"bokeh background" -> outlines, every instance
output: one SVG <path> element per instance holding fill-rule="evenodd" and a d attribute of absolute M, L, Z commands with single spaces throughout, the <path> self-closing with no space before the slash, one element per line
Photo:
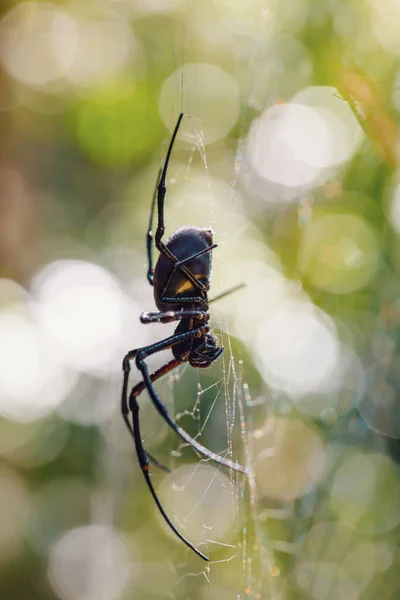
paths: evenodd
<path fill-rule="evenodd" d="M 3 1 L 0 14 L 0 598 L 37 600 L 198 599 L 367 600 L 399 598 L 400 477 L 400 376 L 399 331 L 400 309 L 400 192 L 398 170 L 398 126 L 400 106 L 400 9 L 396 0 L 332 1 L 203 0 L 128 0 L 25 2 Z M 145 447 L 173 472 L 152 469 L 154 483 L 167 511 L 182 532 L 211 558 L 207 566 L 171 534 L 160 519 L 137 464 L 133 444 L 119 414 L 122 357 L 129 350 L 168 337 L 174 325 L 140 325 L 139 313 L 154 310 L 152 291 L 146 280 L 145 236 L 155 181 L 180 111 L 186 114 L 173 152 L 168 177 L 166 220 L 168 233 L 185 224 L 213 227 L 218 245 L 213 258 L 212 296 L 244 281 L 247 287 L 212 305 L 212 326 L 225 348 L 223 357 L 203 373 L 184 365 L 156 386 L 178 423 L 214 451 L 249 464 L 253 474 L 247 479 L 212 464 L 181 443 L 160 419 L 144 392 L 139 398 Z M 167 352 L 149 359 L 152 370 L 168 360 Z M 132 368 L 132 383 L 140 379 Z"/>

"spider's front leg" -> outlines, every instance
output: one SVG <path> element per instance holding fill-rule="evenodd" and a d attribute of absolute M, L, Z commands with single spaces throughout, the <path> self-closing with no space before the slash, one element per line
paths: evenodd
<path fill-rule="evenodd" d="M 148 261 L 148 267 L 147 278 L 151 286 L 153 286 L 153 277 L 154 273 L 153 264 L 153 249 L 152 245 L 153 239 L 153 222 L 155 206 L 157 195 L 158 186 L 160 181 L 162 170 L 160 169 L 157 177 L 155 189 L 153 193 L 153 197 L 150 212 L 149 223 L 146 236 L 146 242 Z"/>
<path fill-rule="evenodd" d="M 156 182 L 156 187 L 153 196 L 147 233 L 146 240 L 148 259 L 148 266 L 147 279 L 152 286 L 154 273 L 153 264 L 153 252 L 152 248 L 153 236 L 153 220 L 156 201 L 157 201 L 158 222 L 155 237 L 155 243 L 158 250 L 168 255 L 168 251 L 162 241 L 165 232 L 164 215 L 164 206 L 166 191 L 166 180 L 170 157 L 175 140 L 183 117 L 183 113 L 181 113 L 178 118 L 169 146 L 163 168 L 159 170 Z"/>

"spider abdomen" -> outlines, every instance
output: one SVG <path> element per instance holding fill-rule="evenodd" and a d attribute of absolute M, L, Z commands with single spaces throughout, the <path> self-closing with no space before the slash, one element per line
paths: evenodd
<path fill-rule="evenodd" d="M 206 250 L 212 246 L 212 231 L 209 229 L 193 227 L 182 227 L 172 234 L 165 243 L 167 248 L 177 260 L 175 261 L 161 252 L 154 271 L 154 295 L 157 308 L 162 311 L 177 310 L 182 307 L 188 308 L 188 301 L 179 305 L 179 298 L 199 297 L 199 290 L 188 277 L 181 268 L 175 266 L 177 262 L 183 264 L 197 280 L 203 284 L 204 290 L 202 294 L 203 302 L 197 303 L 197 307 L 207 311 L 207 292 L 209 285 L 211 266 L 211 252 Z M 173 303 L 163 300 L 170 298 L 176 299 Z M 207 251 L 199 256 L 195 255 Z"/>

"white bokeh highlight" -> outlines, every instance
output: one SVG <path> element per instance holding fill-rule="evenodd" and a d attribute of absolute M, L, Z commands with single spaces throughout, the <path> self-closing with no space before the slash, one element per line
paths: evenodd
<path fill-rule="evenodd" d="M 324 392 L 339 384 L 332 377 L 337 374 L 337 370 L 340 360 L 340 344 L 333 325 L 328 316 L 319 311 L 309 303 L 300 301 L 289 302 L 285 303 L 265 319 L 260 325 L 255 347 L 260 373 L 268 384 L 294 396 L 300 396 L 314 392 Z"/>
<path fill-rule="evenodd" d="M 45 2 L 24 2 L 11 9 L 0 23 L 1 42 L 0 47 L 0 59 L 4 67 L 14 79 L 29 86 L 51 90 L 54 85 L 60 86 L 66 78 L 73 84 L 86 87 L 116 75 L 124 68 L 128 60 L 140 57 L 142 63 L 144 58 L 128 24 L 114 11 L 108 10 L 105 6 L 94 9 L 85 7 L 81 4 L 64 5 L 62 10 L 52 4 Z"/>
<path fill-rule="evenodd" d="M 291 501 L 315 489 L 319 483 L 323 473 L 326 461 L 326 455 L 323 441 L 317 430 L 309 426 L 301 420 L 288 418 L 275 418 L 272 424 L 266 421 L 264 426 L 254 432 L 253 440 L 254 460 L 254 471 L 259 495 L 285 502 Z"/>
<path fill-rule="evenodd" d="M 219 66 L 209 63 L 186 63 L 170 75 L 163 83 L 159 99 L 159 109 L 160 115 L 167 128 L 171 128 L 173 122 L 180 111 L 201 121 L 199 129 L 201 135 L 204 130 L 204 144 L 210 144 L 225 138 L 237 121 L 240 111 L 240 92 L 238 84 L 233 77 Z M 182 139 L 193 143 L 193 135 L 187 136 L 187 127 L 184 122 L 181 129 Z"/>
<path fill-rule="evenodd" d="M 79 598 L 86 600 L 118 600 L 121 596 L 129 583 L 132 576 L 132 567 L 133 563 L 121 536 L 111 527 L 99 525 L 88 525 L 68 531 L 51 547 L 48 573 L 51 584 L 59 596 L 64 600 L 75 600 Z"/>
<path fill-rule="evenodd" d="M 45 86 L 64 76 L 74 61 L 77 45 L 74 21 L 67 13 L 51 4 L 44 2 L 22 2 L 9 11 L 0 23 L 1 42 L 0 47 L 0 60 L 9 74 L 19 81 L 28 85 L 38 87 Z"/>
<path fill-rule="evenodd" d="M 300 194 L 322 184 L 342 164 L 351 159 L 363 138 L 364 133 L 345 101 L 339 97 L 335 87 L 306 87 L 286 103 L 278 103 L 266 109 L 252 124 L 248 133 L 241 179 L 248 191 L 270 203 L 291 202 Z"/>
<path fill-rule="evenodd" d="M 396 466 L 388 456 L 376 453 L 364 454 L 353 452 L 350 456 L 346 457 L 335 473 L 329 495 L 330 506 L 342 524 L 350 528 L 369 535 L 386 534 L 400 524 L 400 508 L 398 500 L 400 493 L 400 484 Z"/>
<path fill-rule="evenodd" d="M 332 167 L 339 165 L 351 159 L 366 135 L 346 101 L 340 97 L 340 95 L 334 87 L 326 86 L 312 86 L 303 89 L 290 99 L 290 103 L 312 108 L 324 121 L 326 127 L 330 134 L 332 144 L 330 148 L 329 159 L 325 164 L 321 162 L 321 166 Z"/>
<path fill-rule="evenodd" d="M 328 161 L 331 141 L 323 120 L 314 110 L 297 105 L 291 105 L 283 104 L 274 106 L 266 111 L 252 126 L 249 133 L 246 152 L 252 168 L 262 177 L 266 180 L 286 186 L 300 188 L 314 183 L 318 178 L 321 172 L 321 164 L 318 155 L 322 152 L 323 162 Z"/>
<path fill-rule="evenodd" d="M 6 417 L 23 421 L 28 421 L 42 418 L 51 412 L 65 397 L 73 388 L 76 382 L 75 374 L 65 369 L 59 358 L 42 334 L 41 330 L 32 314 L 24 311 L 25 307 L 16 306 L 0 312 L 0 413 Z"/>
<path fill-rule="evenodd" d="M 370 10 L 370 23 L 373 33 L 383 48 L 394 55 L 400 55 L 400 39 L 398 33 L 398 29 L 400 17 L 400 6 L 397 0 L 372 0 L 368 3 Z"/>
<path fill-rule="evenodd" d="M 123 350 L 123 333 L 126 321 L 129 317 L 129 304 L 117 280 L 105 269 L 89 262 L 74 260 L 61 260 L 49 264 L 32 279 L 32 289 L 38 303 L 38 319 L 44 334 L 54 345 L 55 349 L 63 363 L 73 368 L 101 373 L 120 369 L 120 361 Z"/>
<path fill-rule="evenodd" d="M 226 544 L 235 536 L 234 528 L 237 510 L 236 497 L 232 492 L 232 485 L 228 475 L 210 464 L 202 463 L 194 463 L 180 466 L 170 474 L 164 477 L 158 488 L 158 495 L 167 514 L 176 516 L 175 522 L 183 534 L 194 543 L 204 542 L 198 549 L 209 553 L 209 548 L 218 548 L 218 542 Z M 181 545 L 180 541 L 166 524 L 154 506 L 160 521 L 173 540 Z M 206 545 L 209 541 L 213 542 L 211 546 Z"/>

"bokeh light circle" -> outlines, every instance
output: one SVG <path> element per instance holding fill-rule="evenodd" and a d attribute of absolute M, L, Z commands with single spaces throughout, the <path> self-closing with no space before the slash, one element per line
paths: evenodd
<path fill-rule="evenodd" d="M 80 3 L 71 6 L 69 14 L 73 18 L 76 50 L 74 60 L 70 66 L 66 75 L 70 82 L 84 87 L 88 87 L 99 81 L 105 81 L 121 72 L 138 47 L 136 40 L 134 40 L 130 26 L 116 11 L 108 10 L 105 5 L 93 6 L 86 7 Z"/>
<path fill-rule="evenodd" d="M 266 497 L 277 499 L 284 502 L 291 501 L 313 490 L 317 485 L 322 475 L 325 463 L 325 454 L 323 441 L 315 430 L 300 420 L 280 418 L 274 419 L 273 429 L 260 430 L 263 435 L 256 435 L 253 441 L 255 454 L 254 469 L 257 485 L 258 493 Z"/>
<path fill-rule="evenodd" d="M 74 386 L 76 382 L 75 374 L 65 369 L 62 361 L 45 338 L 41 329 L 36 320 L 19 306 L 15 306 L 7 310 L 0 312 L 0 414 L 9 418 L 24 421 L 29 421 L 41 418 L 48 414 L 61 402 Z"/>
<path fill-rule="evenodd" d="M 269 182 L 295 188 L 300 188 L 311 185 L 317 181 L 322 171 L 322 164 L 329 160 L 329 156 L 331 140 L 328 131 L 322 118 L 313 109 L 296 105 L 281 104 L 273 106 L 264 112 L 252 125 L 249 132 L 246 150 L 246 155 L 250 168 L 255 170 L 257 174 Z"/>
<path fill-rule="evenodd" d="M 337 375 L 337 368 L 340 362 L 340 345 L 334 327 L 329 318 L 306 302 L 293 301 L 284 303 L 266 318 L 260 325 L 256 341 L 257 360 L 261 374 L 267 383 L 294 396 L 299 396 L 318 391 L 325 391 L 333 385 L 332 378 Z"/>
<path fill-rule="evenodd" d="M 86 524 L 90 516 L 91 489 L 88 481 L 83 478 L 56 477 L 43 484 L 32 494 L 29 513 L 29 522 L 27 530 L 31 546 L 41 555 L 46 556 L 52 544 L 56 542 L 59 538 L 72 528 Z"/>
<path fill-rule="evenodd" d="M 326 155 L 329 160 L 325 160 L 324 166 L 329 167 L 333 167 L 350 159 L 354 154 L 358 148 L 365 134 L 348 104 L 339 95 L 336 88 L 327 86 L 312 86 L 303 89 L 290 99 L 290 103 L 312 108 L 324 121 L 330 135 L 330 153 Z M 312 136 L 310 141 L 314 142 Z"/>
<path fill-rule="evenodd" d="M 361 416 L 371 430 L 380 434 L 393 438 L 400 439 L 400 408 L 397 398 L 396 388 L 387 376 L 386 372 L 381 372 L 378 366 L 369 369 L 366 374 L 361 388 L 363 392 L 359 396 L 357 406 Z"/>
<path fill-rule="evenodd" d="M 296 570 L 299 575 L 304 565 L 314 565 L 318 570 L 321 563 L 328 563 L 333 567 L 339 567 L 352 581 L 355 586 L 354 590 L 360 595 L 373 579 L 377 573 L 384 571 L 392 566 L 393 558 L 393 545 L 380 541 L 375 538 L 369 539 L 362 535 L 358 535 L 355 531 L 336 520 L 325 521 L 320 519 L 310 529 L 305 536 L 302 546 L 302 553 L 298 556 Z"/>
<path fill-rule="evenodd" d="M 85 600 L 97 600 L 102 597 L 111 600 L 118 600 L 128 585 L 131 576 L 132 562 L 121 536 L 111 527 L 100 525 L 90 525 L 70 530 L 52 545 L 50 553 L 49 570 L 49 580 L 56 591 L 63 600 L 76 600 L 76 598 L 85 598 Z"/>
<path fill-rule="evenodd" d="M 379 244 L 376 232 L 373 227 L 360 217 L 352 214 L 341 213 L 321 216 L 308 223 L 303 232 L 298 254 L 298 267 L 312 285 L 320 289 L 339 294 L 346 294 L 354 292 L 368 284 L 377 271 L 379 255 Z"/>
<path fill-rule="evenodd" d="M 158 489 L 158 494 L 167 513 L 179 515 L 179 523 L 183 525 L 185 536 L 197 543 L 203 541 L 207 538 L 217 542 L 227 543 L 234 535 L 234 526 L 236 515 L 236 499 L 231 490 L 231 483 L 228 476 L 209 464 L 199 463 L 180 466 L 169 475 L 164 477 Z M 180 542 L 170 529 L 165 527 L 175 541 Z M 165 524 L 160 515 L 160 521 Z M 201 549 L 205 549 L 204 545 Z"/>
<path fill-rule="evenodd" d="M 60 260 L 49 264 L 33 278 L 32 289 L 38 301 L 38 318 L 44 333 L 55 346 L 57 353 L 66 365 L 82 370 L 94 370 L 100 374 L 113 368 L 114 361 L 120 361 L 121 342 L 128 311 L 127 301 L 116 279 L 102 267 L 88 262 L 75 260 Z"/>
<path fill-rule="evenodd" d="M 341 522 L 348 527 L 370 535 L 383 534 L 388 532 L 400 523 L 400 505 L 398 501 L 400 494 L 400 483 L 398 470 L 390 458 L 382 454 L 362 454 L 354 453 L 345 459 L 336 471 L 330 491 L 330 503 L 331 507 Z"/>
<path fill-rule="evenodd" d="M 205 63 L 186 63 L 169 76 L 163 83 L 159 99 L 159 110 L 162 120 L 169 129 L 174 125 L 173 121 L 181 111 L 197 119 L 201 119 L 204 130 L 204 143 L 211 144 L 226 137 L 238 119 L 240 108 L 240 94 L 238 85 L 233 77 L 216 65 Z"/>
<path fill-rule="evenodd" d="M 1 42 L 0 47 L 0 59 L 7 71 L 16 79 L 28 85 L 35 86 L 44 86 L 62 77 L 68 70 L 75 58 L 77 48 L 75 26 L 73 19 L 67 14 L 52 4 L 45 2 L 22 2 L 9 11 L 0 23 Z"/>
<path fill-rule="evenodd" d="M 398 25 L 400 18 L 400 7 L 397 0 L 372 0 L 369 2 L 370 14 L 370 21 L 372 30 L 376 38 L 385 50 L 398 56 L 400 55 L 400 41 L 398 33 Z"/>
<path fill-rule="evenodd" d="M 76 137 L 81 147 L 93 161 L 102 165 L 120 167 L 147 156 L 162 137 L 162 126 L 159 120 L 154 118 L 157 113 L 157 108 L 155 91 L 149 86 L 139 83 L 135 84 L 122 80 L 105 84 L 97 87 L 80 102 L 76 109 L 74 123 Z"/>

